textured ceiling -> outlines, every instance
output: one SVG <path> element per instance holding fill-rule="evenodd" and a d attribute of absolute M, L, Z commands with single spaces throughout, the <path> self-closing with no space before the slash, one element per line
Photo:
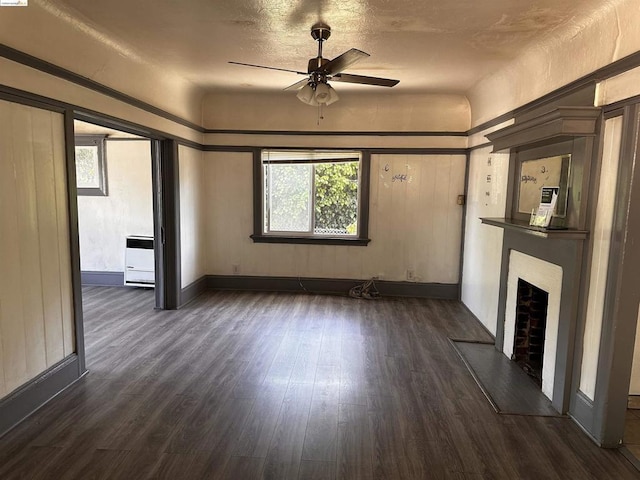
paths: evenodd
<path fill-rule="evenodd" d="M 332 58 L 353 47 L 366 51 L 372 56 L 347 69 L 348 73 L 394 78 L 401 80 L 394 91 L 464 93 L 482 78 L 509 62 L 528 46 L 579 27 L 582 21 L 607 3 L 600 0 L 484 0 L 228 0 L 120 0 L 98 1 L 76 0 L 34 0 L 52 14 L 67 20 L 67 24 L 109 44 L 122 55 L 172 70 L 207 91 L 282 89 L 301 78 L 293 74 L 229 65 L 230 60 L 306 71 L 306 61 L 316 54 L 316 44 L 309 34 L 311 25 L 322 20 L 332 28 L 332 37 L 325 43 L 324 57 Z M 340 84 L 340 89 L 372 91 L 383 87 Z"/>

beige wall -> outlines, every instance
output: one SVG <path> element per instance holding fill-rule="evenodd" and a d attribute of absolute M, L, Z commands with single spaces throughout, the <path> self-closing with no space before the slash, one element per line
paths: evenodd
<path fill-rule="evenodd" d="M 130 235 L 140 235 L 153 236 L 153 206 L 150 140 L 113 141 L 107 140 L 105 144 L 108 196 L 78 196 L 78 207 L 81 271 L 125 272 L 125 238 Z"/>
<path fill-rule="evenodd" d="M 181 285 L 183 289 L 204 275 L 206 271 L 205 254 L 205 211 L 209 208 L 205 201 L 205 186 L 203 152 L 186 147 L 180 146 L 178 151 L 179 161 L 180 207 L 181 261 Z"/>
<path fill-rule="evenodd" d="M 377 276 L 386 280 L 407 281 L 407 270 L 413 270 L 417 282 L 458 283 L 462 208 L 456 204 L 457 195 L 464 193 L 465 156 L 372 155 L 369 233 L 372 242 L 366 247 L 309 245 L 255 244 L 249 237 L 253 228 L 252 156 L 248 153 L 205 153 L 206 254 L 208 274 L 231 275 L 236 264 L 241 275 L 290 276 L 363 279 Z M 331 132 L 420 131 L 465 131 L 469 128 L 470 112 L 466 97 L 459 95 L 421 95 L 351 94 L 323 110 L 324 119 L 318 124 L 318 110 L 286 94 L 209 94 L 202 105 L 204 126 L 213 129 L 227 129 Z M 230 134 L 205 134 L 206 143 L 222 145 L 355 148 L 370 147 L 403 148 L 466 148 L 466 138 L 451 136 L 380 136 L 363 134 L 355 136 L 316 135 Z M 409 182 L 392 182 L 394 173 L 407 173 Z"/>
<path fill-rule="evenodd" d="M 135 49 L 118 42 L 118 38 L 110 32 L 98 31 L 90 21 L 78 22 L 67 13 L 62 3 L 45 0 L 30 0 L 27 8 L 3 8 L 0 17 L 0 43 L 11 47 L 79 74 L 85 77 L 197 123 L 201 122 L 201 92 L 190 82 L 138 55 Z M 2 71 L 7 66 L 0 66 L 0 77 L 8 73 Z M 23 85 L 15 87 L 33 91 Z M 94 110 L 108 113 L 98 107 Z M 54 99 L 58 96 L 48 95 Z"/>
<path fill-rule="evenodd" d="M 241 275 L 288 276 L 364 279 L 379 275 L 384 280 L 406 281 L 406 269 L 414 270 L 416 282 L 454 283 L 458 282 L 462 207 L 456 204 L 457 195 L 463 193 L 465 156 L 425 155 L 372 155 L 371 178 L 369 235 L 372 240 L 368 247 L 344 246 L 266 244 L 255 244 L 248 236 L 253 233 L 252 155 L 243 153 L 210 153 L 205 153 L 205 181 L 207 274 L 229 275 L 233 273 L 233 265 L 238 265 Z M 392 182 L 392 176 L 400 173 L 407 174 L 408 182 Z"/>
<path fill-rule="evenodd" d="M 0 57 L 0 84 L 72 104 L 131 122 L 198 142 L 202 141 L 202 134 L 187 127 L 145 111 L 110 97 L 73 83 L 8 60 Z M 166 92 L 163 97 L 171 98 L 171 92 Z"/>
<path fill-rule="evenodd" d="M 504 153 L 491 153 L 491 147 L 475 149 L 470 155 L 467 198 L 463 274 L 461 293 L 462 300 L 492 334 L 496 334 L 498 302 L 502 256 L 503 229 L 481 224 L 480 217 L 504 217 L 505 211 L 509 155 Z"/>
<path fill-rule="evenodd" d="M 0 101 L 0 273 L 0 390 L 0 399 L 75 351 L 74 336 L 69 237 L 67 212 L 65 156 L 62 114 Z"/>
<path fill-rule="evenodd" d="M 601 9 L 584 19 L 583 23 L 571 25 L 548 36 L 544 42 L 535 44 L 506 67 L 480 81 L 468 93 L 472 114 L 472 125 L 478 125 L 546 94 L 615 61 L 640 50 L 640 29 L 636 28 L 640 12 L 637 0 L 611 0 L 603 3 Z"/>
<path fill-rule="evenodd" d="M 468 100 L 462 95 L 432 95 L 400 94 L 392 95 L 383 93 L 367 94 L 351 92 L 338 102 L 324 109 L 324 118 L 318 125 L 318 109 L 302 103 L 290 92 L 264 94 L 210 94 L 205 97 L 203 103 L 203 122 L 205 127 L 211 129 L 277 130 L 310 131 L 318 132 L 327 131 L 458 131 L 466 131 L 470 124 L 470 113 Z"/>

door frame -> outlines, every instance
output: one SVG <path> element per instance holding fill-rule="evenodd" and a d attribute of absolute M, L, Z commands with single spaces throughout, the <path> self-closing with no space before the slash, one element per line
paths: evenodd
<path fill-rule="evenodd" d="M 67 113 L 65 127 L 69 179 L 70 219 L 75 229 L 74 235 L 77 240 L 78 232 L 77 191 L 75 183 L 75 149 L 73 121 L 77 120 L 137 135 L 149 139 L 151 143 L 151 155 L 154 233 L 155 279 L 155 309 L 178 309 L 180 296 L 179 231 L 179 184 L 177 176 L 177 142 L 154 131 L 120 120 L 115 119 L 92 112 L 74 110 Z M 79 273 L 80 266 L 79 253 L 79 246 L 72 248 L 72 268 Z M 81 285 L 79 280 L 74 285 L 74 290 L 78 290 L 79 301 L 74 298 L 78 311 L 82 312 Z M 77 333 L 83 335 L 82 327 Z"/>

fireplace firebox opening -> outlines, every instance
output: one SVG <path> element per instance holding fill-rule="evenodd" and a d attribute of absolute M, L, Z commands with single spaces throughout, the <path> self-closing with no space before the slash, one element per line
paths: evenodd
<path fill-rule="evenodd" d="M 547 311 L 549 293 L 519 278 L 518 281 L 516 307 L 516 320 L 514 344 L 512 359 L 533 379 L 541 386 Z"/>

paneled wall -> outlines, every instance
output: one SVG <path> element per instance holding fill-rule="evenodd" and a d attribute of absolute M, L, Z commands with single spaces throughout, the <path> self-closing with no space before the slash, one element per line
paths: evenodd
<path fill-rule="evenodd" d="M 105 153 L 108 189 L 108 196 L 78 196 L 78 207 L 81 267 L 82 271 L 125 272 L 125 238 L 130 235 L 140 235 L 153 236 L 153 206 L 150 140 L 106 140 L 105 145 Z"/>
<path fill-rule="evenodd" d="M 74 351 L 73 307 L 72 297 L 63 122 L 61 114 L 16 104 L 0 101 L 0 399 Z"/>
<path fill-rule="evenodd" d="M 413 282 L 457 283 L 459 275 L 462 207 L 456 204 L 457 196 L 464 191 L 465 155 L 373 155 L 371 161 L 371 183 L 369 229 L 370 244 L 366 247 L 346 246 L 267 244 L 254 244 L 250 238 L 253 223 L 252 156 L 246 153 L 225 153 L 205 152 L 204 174 L 205 182 L 205 208 L 207 274 L 232 275 L 234 265 L 238 266 L 240 275 L 281 276 L 363 279 L 378 276 L 385 280 L 407 281 L 407 270 L 414 271 Z"/>
<path fill-rule="evenodd" d="M 492 153 L 490 147 L 473 150 L 470 157 L 464 253 L 463 276 L 461 296 L 462 300 L 491 333 L 495 335 L 497 324 L 498 296 L 499 292 L 503 234 L 503 230 L 480 223 L 480 217 L 504 217 L 509 155 Z"/>
<path fill-rule="evenodd" d="M 179 173 L 180 195 L 180 224 L 181 246 L 181 288 L 186 287 L 201 277 L 205 274 L 205 265 L 204 212 L 208 207 L 204 202 L 204 175 L 203 152 L 184 146 L 179 146 Z"/>

